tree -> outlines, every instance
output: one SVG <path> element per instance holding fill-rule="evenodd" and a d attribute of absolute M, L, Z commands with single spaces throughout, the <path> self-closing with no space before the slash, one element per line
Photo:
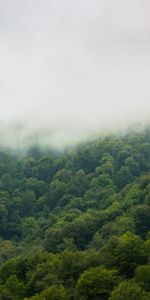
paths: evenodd
<path fill-rule="evenodd" d="M 148 300 L 150 299 L 150 295 L 146 294 L 141 288 L 138 284 L 133 281 L 123 281 L 113 290 L 110 297 L 109 296 L 109 300 Z"/>
<path fill-rule="evenodd" d="M 0 242 L 0 264 L 4 263 L 7 260 L 13 257 L 18 254 L 17 247 L 9 240 L 4 240 Z"/>
<path fill-rule="evenodd" d="M 145 205 L 139 205 L 141 206 L 137 206 L 133 211 L 133 215 L 135 220 L 136 228 L 136 234 L 140 235 L 143 238 L 145 238 L 147 234 L 150 229 L 150 207 Z"/>
<path fill-rule="evenodd" d="M 88 300 L 95 300 L 99 299 L 103 300 L 107 300 L 113 288 L 118 284 L 119 280 L 118 274 L 116 270 L 109 270 L 101 266 L 99 267 L 92 268 L 83 272 L 80 277 L 77 283 L 77 290 L 80 296 L 83 296 L 83 299 Z"/>
<path fill-rule="evenodd" d="M 141 238 L 129 232 L 128 232 L 119 237 L 112 237 L 108 242 L 103 248 L 101 251 L 102 253 L 103 260 L 105 261 L 106 265 L 115 267 L 119 269 L 120 274 L 128 278 L 130 278 L 134 275 L 134 271 L 137 267 L 140 264 L 144 264 L 148 261 L 148 257 L 145 249 L 144 244 Z"/>
<path fill-rule="evenodd" d="M 23 283 L 15 276 L 17 275 L 11 275 L 6 281 L 5 285 L 2 286 L 1 284 L 0 289 L 0 299 L 5 300 L 5 299 L 12 300 L 18 300 L 23 299 L 23 297 L 25 293 L 25 287 Z"/>
<path fill-rule="evenodd" d="M 140 287 L 144 289 L 145 291 L 150 292 L 150 266 L 149 264 L 147 265 L 139 266 L 135 271 L 135 280 L 140 286 Z"/>
<path fill-rule="evenodd" d="M 41 293 L 34 296 L 30 298 L 26 298 L 23 300 L 29 300 L 27 299 L 34 300 L 66 300 L 67 298 L 67 292 L 63 286 L 61 285 L 52 285 L 52 286 L 46 289 Z"/>

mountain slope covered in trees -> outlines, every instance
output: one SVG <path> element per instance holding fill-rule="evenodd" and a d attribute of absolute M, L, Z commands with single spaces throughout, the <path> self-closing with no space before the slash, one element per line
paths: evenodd
<path fill-rule="evenodd" d="M 150 130 L 146 129 L 141 132 L 133 132 L 122 136 L 112 135 L 82 144 L 75 148 L 60 153 L 49 150 L 41 150 L 36 147 L 32 148 L 23 156 L 4 149 L 0 149 L 0 300 L 99 300 L 136 300 L 150 300 Z"/>

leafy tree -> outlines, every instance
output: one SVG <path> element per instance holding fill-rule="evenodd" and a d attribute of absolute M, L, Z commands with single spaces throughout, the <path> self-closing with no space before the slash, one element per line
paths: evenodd
<path fill-rule="evenodd" d="M 148 264 L 149 265 L 139 266 L 138 267 L 135 271 L 135 281 L 139 284 L 141 288 L 148 292 L 150 292 L 150 265 Z"/>
<path fill-rule="evenodd" d="M 30 298 L 25 298 L 24 300 L 30 299 L 31 300 L 50 300 L 48 299 L 53 300 L 66 300 L 67 295 L 67 291 L 65 289 L 62 285 L 52 285 L 52 286 L 45 290 L 40 294 L 32 297 Z"/>
<path fill-rule="evenodd" d="M 109 300 L 126 300 L 124 299 L 133 300 L 146 300 L 150 299 L 150 295 L 146 294 L 140 287 L 138 284 L 133 281 L 122 281 L 112 292 L 110 298 L 109 296 Z"/>
<path fill-rule="evenodd" d="M 118 238 L 117 237 L 111 238 L 102 250 L 103 259 L 105 260 L 106 264 L 110 266 L 114 266 L 118 268 L 120 273 L 126 277 L 131 277 L 134 275 L 134 271 L 138 265 L 146 263 L 148 260 L 147 254 L 145 250 L 144 244 L 141 238 L 129 232 L 127 232 L 127 233 Z"/>
<path fill-rule="evenodd" d="M 1 284 L 0 289 L 0 299 L 5 300 L 5 299 L 12 300 L 19 300 L 23 298 L 25 292 L 25 288 L 23 282 L 20 281 L 16 276 L 17 275 L 11 275 L 6 281 L 5 285 L 3 287 Z"/>
<path fill-rule="evenodd" d="M 4 240 L 0 242 L 0 264 L 2 264 L 9 259 L 10 259 L 18 254 L 18 251 L 16 246 L 9 240 Z"/>
<path fill-rule="evenodd" d="M 138 206 L 134 209 L 133 214 L 135 220 L 136 228 L 136 233 L 142 237 L 143 238 L 147 237 L 146 236 L 146 235 L 150 229 L 150 208 L 149 206 L 141 205 L 143 206 Z"/>
<path fill-rule="evenodd" d="M 103 267 L 97 267 L 85 271 L 80 277 L 77 283 L 77 288 L 79 295 L 83 296 L 83 299 L 91 300 L 92 299 L 100 299 L 104 300 L 108 299 L 109 296 L 112 289 L 118 284 L 119 280 L 119 278 L 116 270 L 109 270 Z"/>

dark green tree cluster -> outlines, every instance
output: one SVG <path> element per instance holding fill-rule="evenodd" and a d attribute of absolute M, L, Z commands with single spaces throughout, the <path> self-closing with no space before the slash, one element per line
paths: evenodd
<path fill-rule="evenodd" d="M 0 149 L 0 300 L 127 300 L 150 300 L 150 130 L 146 129 L 140 132 L 132 132 L 122 135 L 111 135 L 81 144 L 76 147 L 59 152 L 48 149 L 33 147 L 23 154 L 19 151 L 15 152 L 5 149 Z"/>

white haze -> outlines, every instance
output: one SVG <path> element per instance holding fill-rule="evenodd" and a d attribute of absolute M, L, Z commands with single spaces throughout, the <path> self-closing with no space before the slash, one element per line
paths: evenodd
<path fill-rule="evenodd" d="M 18 136 L 24 135 L 34 132 L 43 132 L 46 139 L 51 136 L 52 143 L 58 145 L 78 140 L 96 132 L 116 128 L 123 128 L 139 123 L 143 124 L 149 123 L 150 109 L 150 0 L 24 0 L 0 0 L 0 118 L 2 127 L 11 128 L 11 143 Z"/>

